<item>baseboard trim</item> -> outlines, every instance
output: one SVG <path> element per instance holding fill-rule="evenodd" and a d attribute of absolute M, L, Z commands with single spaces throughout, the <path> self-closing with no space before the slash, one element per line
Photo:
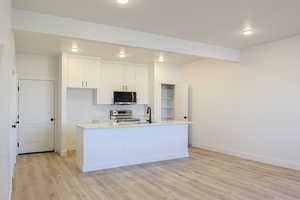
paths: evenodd
<path fill-rule="evenodd" d="M 49 151 L 47 151 L 35 152 L 23 153 L 17 154 L 20 155 L 24 155 L 37 154 L 49 153 L 56 152 L 53 150 Z"/>
<path fill-rule="evenodd" d="M 237 152 L 235 151 L 222 149 L 209 146 L 205 145 L 193 144 L 192 146 L 194 147 L 212 151 L 226 154 L 238 157 L 245 159 L 251 160 L 259 162 L 276 166 L 281 167 L 287 168 L 295 170 L 300 170 L 300 163 L 296 163 L 284 160 L 274 159 L 258 155 L 251 154 L 242 152 Z"/>

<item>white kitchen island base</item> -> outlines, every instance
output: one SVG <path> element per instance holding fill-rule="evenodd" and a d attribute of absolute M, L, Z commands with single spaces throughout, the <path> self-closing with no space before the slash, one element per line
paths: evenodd
<path fill-rule="evenodd" d="M 121 125 L 92 125 L 90 124 L 78 125 L 77 144 L 76 150 L 77 158 L 77 164 L 81 171 L 86 172 L 104 169 L 138 164 L 152 162 L 167 160 L 188 157 L 188 122 L 163 122 L 161 123 L 143 124 Z"/>

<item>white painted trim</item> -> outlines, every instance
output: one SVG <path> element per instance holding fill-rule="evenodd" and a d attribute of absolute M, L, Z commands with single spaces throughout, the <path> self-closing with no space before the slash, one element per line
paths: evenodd
<path fill-rule="evenodd" d="M 143 66 L 148 66 L 149 64 L 138 63 L 125 61 L 121 61 L 107 60 L 101 60 L 101 63 L 106 64 L 123 64 L 128 65 Z"/>
<path fill-rule="evenodd" d="M 169 37 L 156 34 L 121 28 L 100 24 L 92 23 L 85 21 L 62 17 L 55 16 L 17 9 L 13 9 L 13 29 L 19 31 L 25 31 L 48 34 L 94 41 L 143 48 L 171 52 L 197 56 L 239 62 L 240 60 L 240 50 L 236 49 L 227 48 L 215 45 L 179 39 L 173 37 Z"/>
<path fill-rule="evenodd" d="M 93 56 L 86 56 L 74 54 L 72 54 L 64 52 L 64 53 L 68 55 L 68 57 L 81 58 L 89 59 L 94 60 L 101 61 L 102 60 L 101 57 Z"/>
<path fill-rule="evenodd" d="M 300 170 L 300 163 L 296 163 L 289 161 L 285 160 L 281 160 L 267 157 L 259 155 L 256 155 L 248 153 L 242 152 L 238 152 L 230 150 L 220 149 L 222 148 L 217 148 L 205 145 L 197 144 L 192 144 L 193 147 L 200 148 L 212 151 L 226 154 L 238 157 L 245 159 L 256 161 L 264 163 L 269 164 L 276 166 L 287 168 L 298 170 Z"/>

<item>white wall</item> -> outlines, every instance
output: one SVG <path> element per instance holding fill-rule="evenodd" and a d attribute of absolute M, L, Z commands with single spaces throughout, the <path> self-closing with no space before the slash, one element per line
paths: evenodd
<path fill-rule="evenodd" d="M 300 61 L 299 57 L 300 47 L 300 36 L 296 37 L 259 46 L 248 49 L 242 51 L 241 64 L 221 61 L 209 60 L 203 60 L 186 66 L 185 69 L 187 80 L 192 88 L 191 101 L 192 101 L 191 114 L 193 123 L 192 128 L 192 142 L 193 146 L 201 147 L 227 153 L 291 168 L 300 169 L 299 145 L 300 137 L 300 125 L 299 121 L 300 117 Z"/>
<path fill-rule="evenodd" d="M 14 39 L 11 30 L 11 0 L 2 0 L 0 3 L 0 66 L 0 97 L 1 101 L 0 106 L 0 173 L 0 200 L 6 200 L 10 199 L 11 188 L 12 182 L 12 176 L 14 161 L 14 157 L 15 157 L 13 148 L 15 144 L 14 140 L 15 136 L 15 131 L 11 127 L 13 121 L 12 116 L 14 115 L 15 105 L 11 104 L 14 93 L 11 89 L 14 83 L 15 76 L 14 51 Z"/>
<path fill-rule="evenodd" d="M 58 57 L 48 56 L 38 55 L 32 54 L 18 53 L 16 57 L 17 69 L 18 79 L 23 79 L 44 80 L 57 80 L 57 74 L 59 62 L 59 58 Z"/>

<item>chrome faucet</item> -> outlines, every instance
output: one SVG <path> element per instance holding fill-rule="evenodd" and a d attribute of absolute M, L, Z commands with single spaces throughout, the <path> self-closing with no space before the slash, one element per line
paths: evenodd
<path fill-rule="evenodd" d="M 152 123 L 152 111 L 150 106 L 148 106 L 147 109 L 146 113 L 148 114 L 148 118 L 147 122 Z"/>

